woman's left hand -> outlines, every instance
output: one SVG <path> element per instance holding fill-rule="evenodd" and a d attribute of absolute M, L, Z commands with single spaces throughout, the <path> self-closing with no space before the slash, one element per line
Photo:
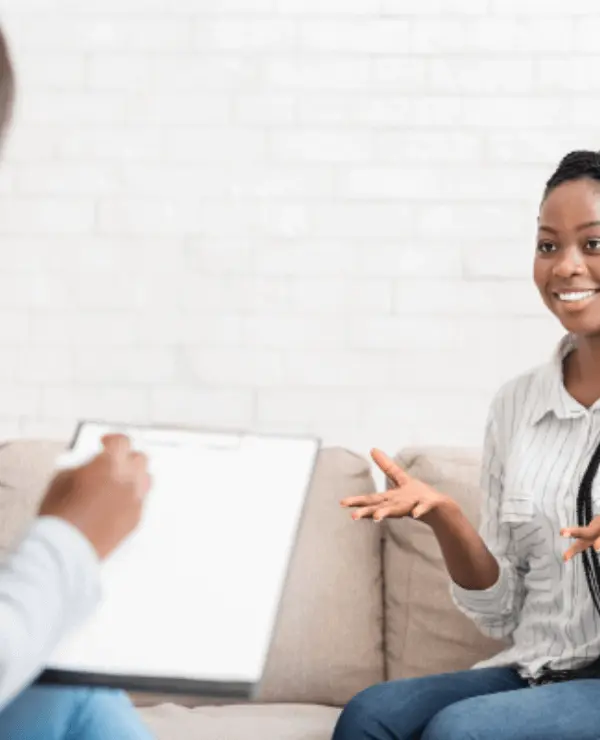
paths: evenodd
<path fill-rule="evenodd" d="M 576 542 L 565 552 L 564 557 L 565 562 L 570 560 L 576 555 L 586 550 L 590 547 L 594 547 L 596 551 L 600 552 L 600 516 L 596 516 L 587 527 L 571 527 L 562 529 L 560 533 L 562 537 L 571 538 L 575 538 Z"/>

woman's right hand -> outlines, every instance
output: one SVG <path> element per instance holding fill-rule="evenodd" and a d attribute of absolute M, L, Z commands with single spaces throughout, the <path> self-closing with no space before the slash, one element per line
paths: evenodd
<path fill-rule="evenodd" d="M 340 505 L 356 509 L 352 515 L 353 519 L 371 518 L 375 521 L 380 521 L 389 517 L 403 517 L 410 516 L 427 524 L 433 523 L 436 513 L 443 509 L 458 509 L 456 502 L 448 496 L 437 491 L 430 486 L 417 479 L 410 476 L 386 454 L 375 448 L 371 453 L 372 458 L 375 463 L 386 476 L 396 487 L 383 493 L 376 493 L 363 496 L 351 497 L 342 500 Z"/>
<path fill-rule="evenodd" d="M 79 467 L 62 471 L 54 478 L 40 506 L 39 515 L 59 517 L 75 526 L 89 540 L 101 559 L 107 557 L 137 526 L 141 518 L 144 500 L 151 484 L 146 456 L 132 449 L 128 438 L 119 434 L 106 436 L 103 440 L 104 450 L 87 464 Z"/>
<path fill-rule="evenodd" d="M 354 519 L 371 518 L 377 522 L 388 517 L 401 517 L 410 516 L 420 520 L 431 527 L 440 547 L 448 571 L 452 580 L 467 590 L 486 590 L 497 581 L 500 572 L 498 562 L 473 526 L 453 499 L 419 480 L 410 476 L 384 453 L 374 449 L 371 454 L 375 463 L 396 486 L 387 492 L 348 498 L 341 502 L 343 506 L 356 508 L 353 514 Z"/>

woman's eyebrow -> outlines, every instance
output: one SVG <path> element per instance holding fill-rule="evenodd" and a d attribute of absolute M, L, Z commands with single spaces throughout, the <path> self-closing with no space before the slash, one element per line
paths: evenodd
<path fill-rule="evenodd" d="M 586 222 L 581 224 L 576 227 L 576 231 L 580 231 L 589 228 L 593 227 L 600 226 L 600 220 L 593 220 L 595 221 Z M 538 228 L 539 231 L 545 231 L 555 235 L 559 234 L 557 230 L 549 226 L 542 224 L 540 224 Z"/>
<path fill-rule="evenodd" d="M 576 230 L 581 230 L 592 227 L 599 226 L 600 226 L 600 220 L 595 220 L 593 221 L 587 222 L 580 225 L 576 227 Z"/>

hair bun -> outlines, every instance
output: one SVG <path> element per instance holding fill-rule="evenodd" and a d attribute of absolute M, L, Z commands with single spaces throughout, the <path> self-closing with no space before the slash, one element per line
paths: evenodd
<path fill-rule="evenodd" d="M 545 199 L 549 192 L 564 182 L 576 180 L 588 177 L 600 182 L 600 152 L 589 150 L 575 150 L 570 152 L 562 158 L 556 170 L 546 183 L 544 194 Z"/>

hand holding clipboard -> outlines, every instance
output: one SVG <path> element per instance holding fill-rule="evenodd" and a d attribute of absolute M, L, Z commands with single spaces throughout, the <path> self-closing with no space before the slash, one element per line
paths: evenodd
<path fill-rule="evenodd" d="M 129 438 L 121 434 L 105 435 L 102 440 L 104 449 L 89 462 L 76 468 L 66 469 L 57 474 L 51 483 L 38 512 L 40 516 L 52 516 L 61 518 L 73 525 L 88 539 L 101 559 L 105 559 L 138 525 L 142 516 L 143 503 L 151 485 L 146 454 L 132 450 Z"/>

